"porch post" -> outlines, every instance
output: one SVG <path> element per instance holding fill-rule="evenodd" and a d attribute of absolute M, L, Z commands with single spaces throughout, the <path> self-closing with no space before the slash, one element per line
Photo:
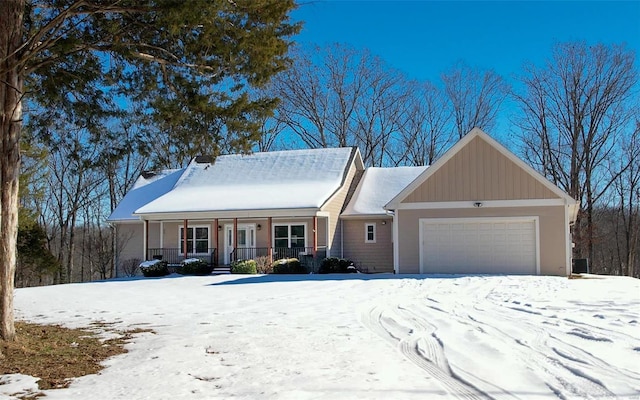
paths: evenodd
<path fill-rule="evenodd" d="M 187 240 L 188 236 L 187 233 L 188 225 L 188 221 L 189 220 L 185 219 L 184 220 L 183 227 L 184 225 L 183 234 L 183 240 L 184 246 L 183 251 L 184 259 L 187 259 L 188 257 L 188 249 Z"/>
<path fill-rule="evenodd" d="M 318 227 L 318 219 L 317 215 L 314 215 L 313 218 L 313 256 L 315 257 L 317 253 L 318 243 L 317 233 Z"/>
<path fill-rule="evenodd" d="M 233 240 L 234 250 L 238 249 L 237 248 L 237 244 L 238 228 L 238 219 L 234 217 Z M 235 253 L 236 258 L 237 257 L 237 253 Z"/>
<path fill-rule="evenodd" d="M 147 260 L 149 244 L 149 238 L 148 240 L 149 234 L 148 235 L 149 225 L 149 221 L 145 219 L 144 222 L 143 235 L 144 239 L 143 260 Z"/>
<path fill-rule="evenodd" d="M 269 263 L 273 263 L 273 257 L 272 236 L 272 217 L 268 217 L 267 220 L 267 243 L 268 249 L 267 256 L 268 254 Z"/>
<path fill-rule="evenodd" d="M 218 263 L 218 259 L 219 255 L 218 248 L 219 233 L 218 228 L 218 221 L 217 217 L 214 221 L 213 232 L 214 230 L 214 246 L 213 244 L 214 250 L 214 255 L 215 259 L 211 261 L 215 265 L 219 264 Z"/>

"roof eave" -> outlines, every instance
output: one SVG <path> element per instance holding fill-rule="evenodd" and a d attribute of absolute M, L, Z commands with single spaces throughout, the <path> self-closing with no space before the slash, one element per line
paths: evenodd
<path fill-rule="evenodd" d="M 301 208 L 264 209 L 244 210 L 216 210 L 194 211 L 149 212 L 139 213 L 132 214 L 144 220 L 173 220 L 196 219 L 221 219 L 244 218 L 262 218 L 273 217 L 277 218 L 312 217 L 317 215 L 320 211 L 320 207 L 305 207 Z"/>

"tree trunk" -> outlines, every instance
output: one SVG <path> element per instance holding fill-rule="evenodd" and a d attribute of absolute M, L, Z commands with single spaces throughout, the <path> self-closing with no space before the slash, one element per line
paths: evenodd
<path fill-rule="evenodd" d="M 22 111 L 23 79 L 17 51 L 21 46 L 23 27 L 24 0 L 2 0 L 0 4 L 0 61 L 0 129 L 2 136 L 0 147 L 0 339 L 11 341 L 15 339 L 13 304 L 14 281 L 16 265 L 16 251 L 18 220 L 18 185 L 20 165 L 20 148 L 19 144 L 22 119 Z"/>

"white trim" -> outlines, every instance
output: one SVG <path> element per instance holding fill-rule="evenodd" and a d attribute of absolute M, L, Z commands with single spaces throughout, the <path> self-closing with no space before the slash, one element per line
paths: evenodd
<path fill-rule="evenodd" d="M 418 223 L 419 237 L 419 270 L 421 274 L 424 274 L 424 264 L 423 255 L 424 251 L 423 224 L 428 223 L 448 223 L 452 222 L 459 223 L 472 223 L 495 222 L 534 222 L 535 236 L 535 255 L 536 259 L 535 261 L 536 275 L 540 275 L 540 241 L 539 216 L 514 216 L 512 217 L 479 217 L 449 218 L 420 218 Z"/>
<path fill-rule="evenodd" d="M 148 227 L 144 220 L 142 221 L 143 227 L 143 231 L 142 250 L 142 256 L 141 260 L 146 261 L 147 254 L 145 253 L 149 250 L 146 248 L 147 242 L 147 238 L 148 234 L 147 229 Z"/>
<path fill-rule="evenodd" d="M 164 221 L 160 221 L 160 247 L 161 249 L 164 248 Z"/>
<path fill-rule="evenodd" d="M 535 225 L 536 247 L 536 275 L 540 275 L 541 273 L 540 268 L 540 262 L 541 258 L 540 251 L 540 236 L 539 217 L 535 215 L 534 220 Z"/>
<path fill-rule="evenodd" d="M 564 212 L 565 220 L 565 252 L 566 250 L 565 261 L 566 265 L 565 268 L 567 276 L 570 276 L 572 272 L 572 237 L 570 232 L 569 205 L 565 206 L 565 214 Z"/>
<path fill-rule="evenodd" d="M 421 209 L 450 209 L 473 208 L 478 208 L 477 203 L 481 203 L 481 208 L 498 208 L 521 207 L 535 207 L 558 206 L 563 206 L 567 203 L 561 199 L 528 199 L 524 200 L 501 200 L 477 201 L 462 201 L 440 202 L 427 202 L 405 203 L 400 203 L 397 208 L 410 210 Z"/>
<path fill-rule="evenodd" d="M 347 182 L 347 179 L 352 167 L 357 171 L 359 169 L 363 170 L 365 169 L 360 152 L 358 147 L 352 147 L 352 156 L 349 157 L 351 162 L 346 165 L 346 172 L 343 168 L 343 178 L 337 188 L 335 188 L 331 195 L 322 202 L 321 209 L 323 209 L 329 205 L 341 192 L 342 189 L 346 189 L 348 192 L 350 184 L 352 184 L 353 176 L 350 182 Z M 355 171 L 354 174 L 355 177 Z"/>
<path fill-rule="evenodd" d="M 565 200 L 569 203 L 575 203 L 576 201 L 538 172 L 490 136 L 478 128 L 474 128 L 442 155 L 433 165 L 428 168 L 391 200 L 386 204 L 384 208 L 390 210 L 398 208 L 402 201 L 433 175 L 456 154 L 471 141 L 478 136 L 524 170 L 535 179 L 541 183 L 559 197 L 560 199 Z"/>
<path fill-rule="evenodd" d="M 291 246 L 291 226 L 295 226 L 304 225 L 304 248 L 308 247 L 308 239 L 309 233 L 308 226 L 306 222 L 296 223 L 297 222 L 277 223 L 273 222 L 272 225 L 272 240 L 271 247 L 275 248 L 275 239 L 276 241 L 275 232 L 275 226 L 288 226 L 288 243 L 289 249 Z"/>
<path fill-rule="evenodd" d="M 397 274 L 399 273 L 399 232 L 398 228 L 399 210 L 393 214 L 392 219 L 392 227 L 393 249 L 393 255 L 394 273 Z"/>
<path fill-rule="evenodd" d="M 364 243 L 376 243 L 377 237 L 376 227 L 376 223 L 374 222 L 367 222 L 364 224 L 365 228 L 365 238 Z M 373 239 L 369 241 L 368 234 L 368 228 L 372 226 Z"/>
<path fill-rule="evenodd" d="M 191 250 L 195 250 L 196 244 L 195 246 L 196 241 L 195 234 L 196 234 L 195 229 L 198 228 L 207 228 L 207 252 L 201 253 L 192 252 L 187 249 L 187 253 L 195 255 L 208 255 L 208 251 L 211 247 L 211 235 L 212 229 L 211 224 L 194 224 L 192 225 L 187 223 L 187 229 L 194 229 L 193 233 L 193 237 L 192 239 L 194 248 Z M 181 246 L 181 243 L 184 237 L 180 235 L 180 230 L 185 227 L 183 223 L 178 226 L 178 247 L 181 253 L 183 253 L 183 250 Z"/>
<path fill-rule="evenodd" d="M 425 218 L 420 218 L 418 221 L 418 235 L 419 243 L 418 241 L 419 263 L 419 273 L 424 275 L 424 259 L 423 261 L 424 245 L 425 245 L 424 240 L 423 234 L 424 228 L 424 223 L 429 219 Z"/>
<path fill-rule="evenodd" d="M 230 256 L 233 249 L 237 248 L 237 244 L 235 242 L 235 236 L 233 232 L 234 227 L 234 223 L 225 223 L 223 227 L 223 237 L 224 263 L 229 265 L 230 261 Z M 247 238 L 248 242 L 245 248 L 249 248 L 256 247 L 257 223 L 237 223 L 238 232 L 240 229 L 245 230 L 249 230 L 249 235 Z M 230 237 L 227 236 L 229 231 L 232 233 Z M 231 242 L 231 245 L 228 245 L 228 238 Z M 251 242 L 254 242 L 252 247 Z"/>
<path fill-rule="evenodd" d="M 331 253 L 331 246 L 332 244 L 330 240 L 330 212 L 329 215 L 326 216 L 325 222 L 326 226 L 325 230 L 326 236 L 325 240 L 326 244 L 326 251 L 325 249 L 326 254 L 326 258 L 329 258 Z"/>
<path fill-rule="evenodd" d="M 245 210 L 211 211 L 192 211 L 165 213 L 146 213 L 142 214 L 134 213 L 133 215 L 140 219 L 159 220 L 184 220 L 185 218 L 191 220 L 202 220 L 243 218 L 252 218 L 281 217 L 287 218 L 304 217 L 311 217 L 316 216 L 319 211 L 318 208 L 302 208 L 298 209 Z"/>
<path fill-rule="evenodd" d="M 347 215 L 341 214 L 340 217 L 341 219 L 350 220 L 356 220 L 361 219 L 359 220 L 370 219 L 368 220 L 375 219 L 385 219 L 389 220 L 392 216 L 389 214 L 385 213 L 373 214 L 353 214 Z"/>
<path fill-rule="evenodd" d="M 321 217 L 328 217 L 332 214 L 330 212 L 324 211 L 318 211 L 316 214 L 316 216 Z"/>
<path fill-rule="evenodd" d="M 344 222 L 341 218 L 340 223 L 340 240 L 341 244 L 340 248 L 341 250 L 340 254 L 340 258 L 344 258 L 344 234 L 343 236 L 344 229 L 343 222 Z"/>

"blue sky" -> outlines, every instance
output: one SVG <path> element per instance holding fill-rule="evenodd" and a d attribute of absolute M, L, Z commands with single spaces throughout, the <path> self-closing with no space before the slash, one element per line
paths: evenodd
<path fill-rule="evenodd" d="M 300 0 L 301 5 L 293 14 L 294 19 L 304 21 L 304 28 L 295 41 L 327 44 L 335 42 L 346 43 L 357 48 L 367 48 L 394 67 L 406 73 L 412 78 L 437 81 L 441 73 L 458 60 L 464 60 L 471 66 L 494 69 L 507 78 L 520 71 L 523 61 L 541 63 L 549 54 L 553 43 L 560 41 L 584 40 L 588 43 L 624 43 L 640 55 L 640 1 L 444 1 Z"/>
<path fill-rule="evenodd" d="M 312 43 L 322 45 L 338 42 L 348 44 L 358 49 L 367 48 L 374 54 L 381 57 L 388 65 L 405 73 L 409 78 L 430 81 L 440 86 L 440 75 L 458 61 L 463 61 L 473 67 L 495 70 L 510 83 L 517 85 L 514 78 L 522 73 L 522 65 L 528 61 L 541 66 L 550 56 L 554 43 L 580 40 L 588 43 L 623 44 L 636 53 L 636 66 L 640 61 L 640 1 L 463 1 L 459 0 L 443 1 L 339 0 L 299 0 L 300 7 L 292 13 L 294 20 L 305 22 L 302 31 L 294 40 L 301 43 Z M 503 104 L 497 120 L 497 125 L 491 134 L 511 148 L 517 146 L 509 121 L 515 110 L 513 103 L 508 97 Z"/>

